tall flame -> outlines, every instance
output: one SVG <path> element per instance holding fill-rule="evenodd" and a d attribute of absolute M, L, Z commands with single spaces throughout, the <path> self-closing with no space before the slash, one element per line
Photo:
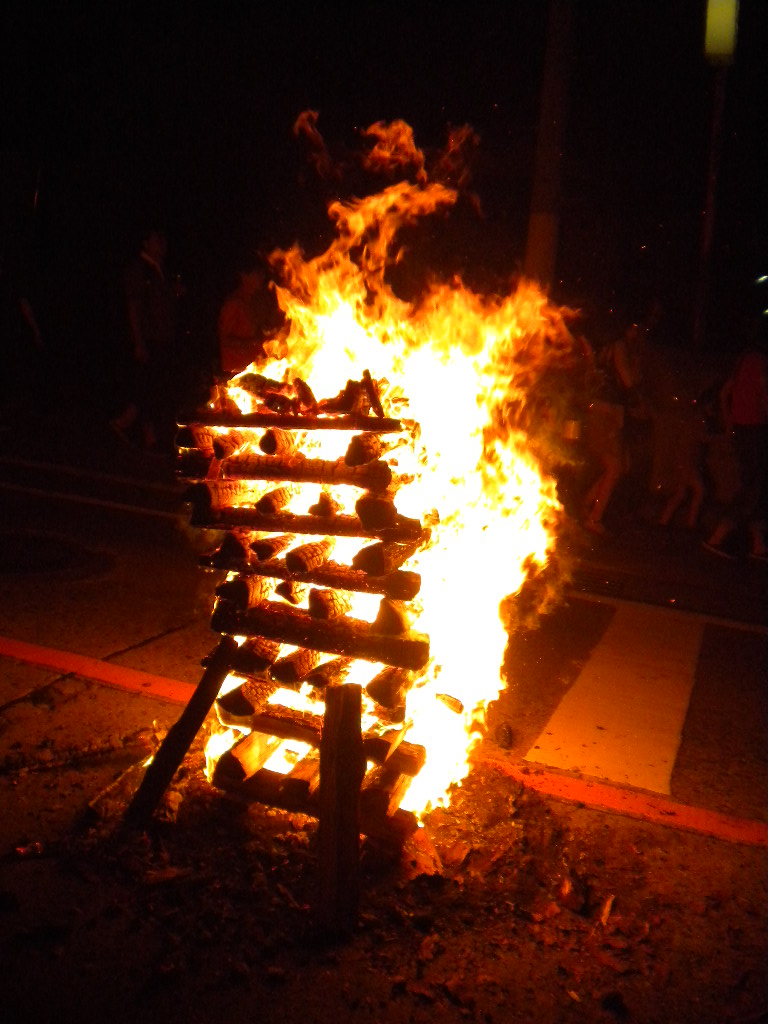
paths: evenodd
<path fill-rule="evenodd" d="M 453 189 L 427 180 L 424 157 L 414 147 L 409 127 L 398 121 L 392 126 L 375 125 L 366 134 L 375 141 L 370 159 L 380 170 L 389 151 L 391 167 L 411 170 L 415 181 L 399 181 L 370 196 L 328 206 L 337 234 L 325 253 L 306 260 L 298 246 L 271 253 L 278 301 L 287 327 L 267 345 L 270 378 L 301 376 L 318 396 L 334 395 L 347 378 L 358 378 L 365 367 L 378 382 L 386 410 L 410 426 L 410 442 L 389 455 L 394 471 L 412 481 L 397 494 L 398 512 L 418 518 L 436 510 L 431 545 L 409 563 L 422 574 L 417 628 L 429 634 L 431 659 L 427 674 L 408 695 L 406 717 L 413 722 L 408 738 L 427 747 L 427 763 L 412 785 L 402 805 L 416 811 L 444 798 L 449 786 L 466 776 L 469 751 L 479 735 L 475 727 L 502 686 L 500 675 L 507 635 L 499 615 L 500 602 L 546 566 L 553 555 L 560 510 L 554 478 L 544 469 L 530 428 L 537 390 L 548 373 L 567 367 L 578 357 L 578 345 L 567 327 L 569 311 L 552 306 L 537 285 L 522 280 L 508 294 L 481 295 L 456 280 L 430 284 L 416 302 L 397 296 L 386 273 L 402 256 L 396 245 L 399 233 L 425 216 L 450 209 L 459 194 Z M 333 432 L 321 431 L 321 442 L 333 444 Z M 355 496 L 336 495 L 350 507 Z"/>

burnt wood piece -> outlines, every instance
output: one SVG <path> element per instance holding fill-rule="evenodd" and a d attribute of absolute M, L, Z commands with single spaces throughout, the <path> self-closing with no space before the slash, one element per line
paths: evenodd
<path fill-rule="evenodd" d="M 349 613 L 352 606 L 352 600 L 349 594 L 338 590 L 311 588 L 308 597 L 308 612 L 314 618 L 324 620 L 337 619 Z"/>
<path fill-rule="evenodd" d="M 262 706 L 247 722 L 244 716 L 237 715 L 237 726 L 283 739 L 306 743 L 314 747 L 320 746 L 322 727 L 322 716 L 310 712 L 298 711 L 273 704 Z M 416 775 L 426 763 L 426 750 L 422 745 L 405 742 L 403 738 L 407 730 L 401 727 L 378 734 L 369 731 L 363 738 L 363 746 L 366 759 L 378 764 L 388 763 L 401 774 Z M 222 711 L 227 713 L 226 695 L 221 701 Z M 222 724 L 229 725 L 228 721 L 222 720 Z"/>
<path fill-rule="evenodd" d="M 340 511 L 342 506 L 326 491 L 322 491 L 317 502 L 309 507 L 308 511 L 310 515 L 324 517 L 330 517 L 335 515 Z"/>
<path fill-rule="evenodd" d="M 464 710 L 464 705 L 459 699 L 448 694 L 440 693 L 435 695 L 437 700 L 441 701 L 449 710 L 456 714 L 462 714 Z"/>
<path fill-rule="evenodd" d="M 225 679 L 230 670 L 232 656 L 237 645 L 232 637 L 222 637 L 209 662 L 198 685 L 177 722 L 170 728 L 164 740 L 146 771 L 143 780 L 126 812 L 124 822 L 132 828 L 142 829 L 147 826 L 156 808 L 212 706 Z"/>
<path fill-rule="evenodd" d="M 362 570 L 374 576 L 384 576 L 397 569 L 428 542 L 430 535 L 430 530 L 423 530 L 418 537 L 409 540 L 405 543 L 398 543 L 390 541 L 384 541 L 364 547 L 353 556 L 352 563 L 353 568 Z"/>
<path fill-rule="evenodd" d="M 366 693 L 377 703 L 383 707 L 389 709 L 399 707 L 404 700 L 405 695 L 412 685 L 415 677 L 413 673 L 399 668 L 387 667 L 379 672 L 366 686 Z"/>
<path fill-rule="evenodd" d="M 397 636 L 383 636 L 374 632 L 368 622 L 348 617 L 328 622 L 312 618 L 307 612 L 281 605 L 275 602 L 266 602 L 254 608 L 240 610 L 219 598 L 213 613 L 211 627 L 214 631 L 237 636 L 262 636 L 297 646 L 310 647 L 330 653 L 352 657 L 413 670 L 423 669 L 429 659 L 429 636 L 411 631 Z"/>
<path fill-rule="evenodd" d="M 307 586 L 292 579 L 287 579 L 280 583 L 275 589 L 275 593 L 286 601 L 293 605 L 297 605 L 301 604 L 305 597 L 307 592 Z"/>
<path fill-rule="evenodd" d="M 219 460 L 229 457 L 249 440 L 248 435 L 243 431 L 231 430 L 224 434 L 219 433 L 214 435 L 213 448 L 215 457 Z"/>
<path fill-rule="evenodd" d="M 371 431 L 377 433 L 396 433 L 402 431 L 402 423 L 399 419 L 355 414 L 334 415 L 330 411 L 313 415 L 301 414 L 283 414 L 265 411 L 244 414 L 233 411 L 217 411 L 210 409 L 205 409 L 185 418 L 185 423 L 236 428 L 278 428 L 288 430 L 320 430 L 325 429 L 359 431 Z M 322 410 L 323 402 L 317 403 Z"/>
<path fill-rule="evenodd" d="M 255 397 L 260 398 L 273 394 L 280 394 L 289 395 L 292 389 L 289 383 L 272 379 L 260 374 L 252 372 L 245 372 L 232 379 L 231 384 L 244 390 Z"/>
<path fill-rule="evenodd" d="M 398 519 L 398 514 L 395 504 L 389 497 L 381 496 L 370 493 L 365 493 L 355 502 L 355 511 L 365 529 L 385 529 L 394 527 Z"/>
<path fill-rule="evenodd" d="M 230 749 L 231 756 L 234 763 L 227 768 L 234 774 L 242 773 L 242 779 L 247 779 L 261 769 L 275 751 L 280 746 L 280 739 L 257 732 L 252 732 L 235 743 Z"/>
<path fill-rule="evenodd" d="M 280 642 L 257 636 L 248 638 L 237 648 L 232 659 L 232 670 L 239 673 L 252 675 L 263 671 L 276 661 L 279 656 L 281 646 Z"/>
<path fill-rule="evenodd" d="M 250 722 L 260 709 L 265 706 L 268 699 L 276 688 L 275 683 L 265 678 L 248 679 L 239 686 L 218 697 L 216 701 L 216 712 L 222 725 L 230 727 L 240 727 L 250 729 Z"/>
<path fill-rule="evenodd" d="M 191 425 L 178 428 L 175 438 L 175 444 L 177 448 L 196 449 L 200 455 L 206 455 L 210 458 L 214 453 L 214 441 L 218 435 L 210 428 L 199 425 Z"/>
<path fill-rule="evenodd" d="M 370 405 L 376 416 L 383 417 L 384 413 L 379 394 L 377 382 L 372 377 L 369 370 L 365 369 L 362 375 L 362 383 Z"/>
<path fill-rule="evenodd" d="M 320 690 L 333 683 L 341 683 L 346 677 L 353 663 L 354 659 L 342 657 L 337 657 L 323 663 L 308 674 L 305 681 L 317 689 Z"/>
<path fill-rule="evenodd" d="M 253 507 L 254 503 L 253 489 L 236 481 L 219 479 L 193 483 L 185 492 L 184 498 L 192 507 L 192 519 L 205 518 L 214 514 L 218 511 L 242 503 L 242 507 Z"/>
<path fill-rule="evenodd" d="M 379 460 L 362 466 L 348 467 L 342 459 L 332 460 L 310 458 L 298 453 L 281 456 L 269 456 L 246 453 L 235 455 L 227 460 L 223 468 L 227 479 L 255 479 L 356 486 L 376 492 L 387 490 L 392 480 L 392 472 L 387 463 Z"/>
<path fill-rule="evenodd" d="M 234 579 L 223 582 L 216 589 L 216 594 L 220 597 L 233 602 L 239 607 L 247 608 L 268 599 L 275 588 L 274 581 L 269 581 L 266 577 L 251 575 L 240 575 Z"/>
<path fill-rule="evenodd" d="M 360 790 L 366 771 L 361 728 L 362 703 L 360 685 L 331 685 L 326 691 L 326 702 L 320 747 L 320 766 L 318 852 L 319 886 L 317 911 L 320 926 L 329 934 L 348 934 L 357 926 L 360 892 L 359 846 L 360 842 Z"/>
<path fill-rule="evenodd" d="M 259 562 L 271 559 L 276 555 L 279 554 L 291 545 L 296 539 L 294 534 L 282 534 L 259 538 L 251 542 L 250 549 L 254 554 Z"/>
<path fill-rule="evenodd" d="M 296 377 L 293 382 L 300 409 L 305 410 L 316 411 L 318 407 L 318 403 L 312 390 L 308 384 L 300 378 Z"/>
<path fill-rule="evenodd" d="M 294 573 L 289 569 L 284 560 L 268 559 L 245 566 L 234 566 L 244 573 L 269 576 L 281 579 L 293 579 L 298 582 L 354 592 L 377 594 L 406 601 L 412 600 L 418 594 L 421 584 L 420 574 L 406 570 L 397 570 L 385 576 L 374 576 L 340 563 L 329 561 L 309 572 L 303 573 Z"/>
<path fill-rule="evenodd" d="M 412 776 L 402 775 L 388 765 L 384 765 L 373 768 L 367 773 L 361 792 L 361 816 L 367 815 L 380 817 L 394 813 L 399 806 L 412 781 Z"/>
<path fill-rule="evenodd" d="M 295 450 L 295 437 L 292 432 L 278 428 L 269 428 L 262 436 L 259 442 L 259 448 L 266 455 L 285 455 Z"/>
<path fill-rule="evenodd" d="M 322 655 L 319 651 L 308 648 L 300 648 L 300 649 L 274 663 L 269 670 L 271 678 L 276 682 L 290 686 L 301 682 L 314 669 L 319 665 Z"/>
<path fill-rule="evenodd" d="M 239 568 L 246 565 L 249 559 L 249 551 L 246 543 L 233 533 L 227 533 L 219 548 L 210 555 L 201 557 L 201 563 L 211 568 L 228 569 Z"/>
<path fill-rule="evenodd" d="M 269 513 L 273 513 L 281 510 L 287 505 L 296 494 L 296 489 L 290 485 L 286 485 L 270 491 L 259 498 L 254 507 L 260 512 Z"/>
<path fill-rule="evenodd" d="M 377 615 L 373 625 L 374 629 L 381 634 L 392 635 L 397 635 L 405 632 L 409 629 L 411 624 L 409 615 L 405 605 L 402 601 L 395 601 L 385 596 L 380 603 Z"/>
<path fill-rule="evenodd" d="M 378 434 L 370 433 L 362 433 L 352 437 L 347 448 L 344 458 L 345 463 L 349 466 L 359 466 L 378 459 L 386 449 L 385 445 Z"/>
<path fill-rule="evenodd" d="M 318 568 L 327 561 L 335 546 L 335 538 L 327 537 L 319 541 L 299 546 L 289 551 L 285 557 L 286 567 L 293 573 L 306 573 Z"/>

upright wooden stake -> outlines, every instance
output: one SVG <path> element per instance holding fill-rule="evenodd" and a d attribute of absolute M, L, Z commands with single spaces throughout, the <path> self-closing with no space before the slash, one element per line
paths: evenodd
<path fill-rule="evenodd" d="M 201 680 L 177 722 L 171 727 L 153 760 L 147 768 L 143 780 L 126 812 L 125 824 L 138 829 L 145 828 L 212 706 L 228 673 L 237 644 L 232 636 L 223 636 L 209 661 Z"/>
<path fill-rule="evenodd" d="M 318 924 L 329 935 L 349 935 L 357 926 L 360 891 L 359 866 L 360 810 L 360 789 L 366 772 L 361 729 L 362 691 L 359 685 L 330 685 L 325 692 L 325 709 L 320 748 L 319 820 L 318 834 L 319 856 Z"/>

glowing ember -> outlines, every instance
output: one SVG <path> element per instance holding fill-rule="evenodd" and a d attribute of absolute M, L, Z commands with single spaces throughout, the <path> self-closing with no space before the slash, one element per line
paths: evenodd
<path fill-rule="evenodd" d="M 567 328 L 568 311 L 553 307 L 534 283 L 522 282 L 506 295 L 479 295 L 457 280 L 431 285 L 416 303 L 407 302 L 393 292 L 386 273 L 398 259 L 397 236 L 402 228 L 456 203 L 457 191 L 428 179 L 425 158 L 415 147 L 409 127 L 399 122 L 370 128 L 369 167 L 411 173 L 413 181 L 400 181 L 371 196 L 328 207 L 337 236 L 326 252 L 306 261 L 298 246 L 270 255 L 286 329 L 266 345 L 267 360 L 246 370 L 289 382 L 300 376 L 317 396 L 333 396 L 343 381 L 358 378 L 365 367 L 377 381 L 385 414 L 397 417 L 409 428 L 410 441 L 385 455 L 394 473 L 409 481 L 397 493 L 397 512 L 420 520 L 434 509 L 431 543 L 407 564 L 422 575 L 414 627 L 430 636 L 431 662 L 407 696 L 406 716 L 413 724 L 407 739 L 427 748 L 427 760 L 401 805 L 417 812 L 444 799 L 450 785 L 466 776 L 469 752 L 479 736 L 486 705 L 498 695 L 507 634 L 498 612 L 501 601 L 542 570 L 553 556 L 560 511 L 554 479 L 541 461 L 549 422 L 542 382 L 578 358 L 578 345 Z M 336 459 L 340 444 L 338 432 L 319 430 L 304 440 L 304 453 Z M 237 376 L 228 384 L 228 393 L 242 412 L 252 411 L 254 400 Z M 355 593 L 351 615 L 372 622 L 379 601 Z M 344 511 L 353 512 L 358 490 L 340 487 L 330 493 Z M 360 539 L 338 538 L 333 559 L 350 561 Z M 348 680 L 366 684 L 382 666 L 358 662 Z M 321 488 L 308 486 L 288 509 L 299 513 L 318 498 Z"/>

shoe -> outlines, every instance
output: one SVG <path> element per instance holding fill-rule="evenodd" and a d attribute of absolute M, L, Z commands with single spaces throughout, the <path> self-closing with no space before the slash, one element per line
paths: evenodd
<path fill-rule="evenodd" d="M 730 560 L 734 560 L 735 556 L 718 545 L 705 541 L 701 544 L 703 548 L 711 553 L 723 558 Z"/>
<path fill-rule="evenodd" d="M 751 560 L 760 561 L 758 562 L 768 563 L 768 552 L 750 552 L 749 557 Z"/>

